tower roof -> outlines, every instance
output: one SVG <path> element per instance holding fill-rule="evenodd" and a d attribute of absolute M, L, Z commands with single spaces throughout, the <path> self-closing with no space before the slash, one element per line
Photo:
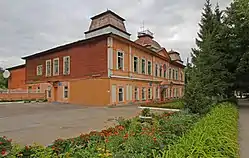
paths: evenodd
<path fill-rule="evenodd" d="M 125 19 L 120 16 L 112 11 L 110 10 L 108 10 L 104 12 L 99 14 L 92 17 L 90 18 L 93 20 L 103 16 L 107 14 L 111 14 L 119 19 L 123 21 L 125 21 Z"/>

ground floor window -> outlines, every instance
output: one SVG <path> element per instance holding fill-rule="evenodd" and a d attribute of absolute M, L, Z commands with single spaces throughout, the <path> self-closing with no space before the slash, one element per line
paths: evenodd
<path fill-rule="evenodd" d="M 119 102 L 123 102 L 124 100 L 124 89 L 125 88 L 122 87 L 118 88 L 118 100 Z"/>
<path fill-rule="evenodd" d="M 134 89 L 134 94 L 135 100 L 139 100 L 138 88 L 136 86 Z"/>
<path fill-rule="evenodd" d="M 152 99 L 152 89 L 150 87 L 148 90 L 148 98 L 151 99 Z"/>
<path fill-rule="evenodd" d="M 146 100 L 146 88 L 142 88 L 142 100 Z"/>
<path fill-rule="evenodd" d="M 64 86 L 64 98 L 68 98 L 68 86 Z"/>
<path fill-rule="evenodd" d="M 157 86 L 156 88 L 156 97 L 158 100 L 159 96 L 159 90 Z"/>
<path fill-rule="evenodd" d="M 37 89 L 37 93 L 40 93 L 40 87 L 38 85 Z"/>
<path fill-rule="evenodd" d="M 168 98 L 168 89 L 165 89 L 165 98 Z"/>

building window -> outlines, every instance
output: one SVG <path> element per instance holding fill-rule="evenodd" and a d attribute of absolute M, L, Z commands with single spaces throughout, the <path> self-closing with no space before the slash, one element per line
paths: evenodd
<path fill-rule="evenodd" d="M 173 75 L 172 73 L 173 79 L 174 81 L 175 79 L 175 70 L 173 68 Z"/>
<path fill-rule="evenodd" d="M 142 100 L 146 100 L 146 88 L 142 88 Z"/>
<path fill-rule="evenodd" d="M 156 87 L 156 99 L 160 98 L 159 97 L 159 94 L 158 96 L 159 92 L 158 87 Z"/>
<path fill-rule="evenodd" d="M 50 98 L 51 96 L 51 87 L 49 85 L 47 92 L 47 97 Z"/>
<path fill-rule="evenodd" d="M 159 73 L 160 75 L 158 76 L 162 77 L 162 66 L 160 66 Z"/>
<path fill-rule="evenodd" d="M 176 88 L 176 96 L 178 99 L 179 95 L 179 88 Z"/>
<path fill-rule="evenodd" d="M 37 93 L 40 93 L 40 87 L 38 85 L 37 89 Z"/>
<path fill-rule="evenodd" d="M 155 75 L 157 78 L 158 74 L 158 64 L 156 64 L 155 69 Z"/>
<path fill-rule="evenodd" d="M 68 98 L 68 86 L 64 86 L 64 98 Z"/>
<path fill-rule="evenodd" d="M 145 59 L 142 59 L 142 74 L 146 74 L 145 73 L 146 62 Z"/>
<path fill-rule="evenodd" d="M 121 86 L 119 89 L 118 87 L 118 98 L 119 102 L 123 102 L 124 100 L 124 90 Z"/>
<path fill-rule="evenodd" d="M 69 75 L 70 73 L 70 56 L 66 56 L 64 57 L 63 58 L 63 74 L 65 75 Z"/>
<path fill-rule="evenodd" d="M 32 91 L 32 86 L 28 86 L 28 93 L 31 93 Z"/>
<path fill-rule="evenodd" d="M 166 74 L 167 74 L 165 69 L 164 71 L 163 69 L 164 73 L 164 78 L 166 78 Z"/>
<path fill-rule="evenodd" d="M 46 60 L 46 76 L 51 76 L 51 60 Z"/>
<path fill-rule="evenodd" d="M 134 96 L 136 101 L 139 100 L 139 92 L 137 87 L 135 87 L 134 90 Z"/>
<path fill-rule="evenodd" d="M 124 68 L 124 53 L 120 52 L 118 52 L 117 55 L 118 55 L 117 58 L 117 69 L 119 70 L 123 70 Z"/>
<path fill-rule="evenodd" d="M 57 58 L 53 60 L 53 74 L 54 76 L 59 75 L 59 58 Z"/>
<path fill-rule="evenodd" d="M 134 59 L 133 64 L 133 68 L 134 72 L 138 72 L 138 64 L 139 66 L 138 61 L 138 57 L 134 57 L 133 61 Z"/>
<path fill-rule="evenodd" d="M 152 71 L 151 61 L 148 61 L 148 68 L 147 72 L 148 70 L 148 75 L 151 75 L 152 74 L 151 69 Z"/>
<path fill-rule="evenodd" d="M 148 99 L 152 99 L 152 89 L 150 88 L 148 88 Z"/>
<path fill-rule="evenodd" d="M 170 68 L 169 71 L 169 79 L 172 79 L 171 70 Z"/>
<path fill-rule="evenodd" d="M 175 73 L 175 79 L 178 80 L 178 70 L 176 70 Z"/>
<path fill-rule="evenodd" d="M 43 67 L 42 65 L 38 65 L 37 68 L 37 76 L 41 76 L 42 75 L 42 71 Z"/>

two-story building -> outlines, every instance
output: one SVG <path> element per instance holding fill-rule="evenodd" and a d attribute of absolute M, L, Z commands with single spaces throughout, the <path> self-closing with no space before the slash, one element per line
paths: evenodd
<path fill-rule="evenodd" d="M 153 39 L 153 35 L 149 30 L 144 30 L 138 33 L 138 39 L 135 41 L 130 40 L 130 35 L 126 30 L 123 18 L 109 10 L 91 18 L 91 22 L 89 30 L 85 34 L 85 39 L 64 45 L 21 58 L 26 61 L 25 68 L 25 84 L 28 89 L 35 89 L 41 92 L 46 92 L 49 101 L 89 105 L 102 105 L 125 104 L 136 102 L 142 102 L 151 101 L 156 99 L 160 100 L 164 100 L 183 96 L 184 86 L 184 75 L 183 70 L 184 66 L 181 60 L 178 52 L 172 51 L 168 51 Z M 9 81 L 9 85 L 13 84 Z"/>

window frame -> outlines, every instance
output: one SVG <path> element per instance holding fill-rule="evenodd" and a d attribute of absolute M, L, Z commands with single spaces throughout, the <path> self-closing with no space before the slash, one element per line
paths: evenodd
<path fill-rule="evenodd" d="M 69 95 L 69 89 L 67 85 L 63 86 L 63 97 L 64 99 L 68 99 Z M 65 93 L 66 91 L 65 90 L 67 89 L 67 93 Z M 67 94 L 66 98 L 65 95 L 65 94 Z M 66 87 L 67 87 L 68 88 L 66 88 Z"/>
<path fill-rule="evenodd" d="M 162 68 L 163 66 L 159 64 L 159 77 L 162 77 Z"/>
<path fill-rule="evenodd" d="M 149 59 L 147 62 L 147 73 L 148 75 L 152 75 L 152 63 Z M 149 64 L 149 63 L 150 63 L 151 64 Z M 149 66 L 150 65 L 150 68 Z"/>
<path fill-rule="evenodd" d="M 142 58 L 141 61 L 141 72 L 142 74 L 146 74 L 146 59 Z M 143 66 L 143 62 L 144 60 L 144 64 Z M 143 70 L 144 67 L 144 72 Z"/>
<path fill-rule="evenodd" d="M 158 64 L 155 64 L 155 77 L 158 77 Z"/>
<path fill-rule="evenodd" d="M 144 87 L 142 87 L 142 101 L 146 101 L 146 88 Z"/>
<path fill-rule="evenodd" d="M 118 102 L 124 102 L 124 87 L 118 87 Z M 119 92 L 120 88 L 122 91 L 122 100 L 120 100 L 120 90 Z"/>
<path fill-rule="evenodd" d="M 52 74 L 52 60 L 50 59 L 48 60 L 46 60 L 46 77 L 50 77 Z M 49 63 L 48 65 L 49 62 L 50 64 L 50 65 L 49 70 L 48 68 Z M 49 71 L 49 72 L 48 74 L 48 69 Z"/>
<path fill-rule="evenodd" d="M 133 72 L 138 73 L 139 73 L 139 58 L 137 56 L 133 56 Z M 135 63 L 134 65 L 135 61 L 135 57 L 137 59 L 136 62 L 136 72 L 135 69 Z"/>
<path fill-rule="evenodd" d="M 117 52 L 117 64 L 116 67 L 117 65 L 117 70 L 124 70 L 124 52 L 119 50 Z M 119 67 L 119 58 L 122 58 L 122 68 Z M 119 56 L 119 53 L 123 54 L 121 55 L 123 56 Z"/>
<path fill-rule="evenodd" d="M 58 76 L 59 74 L 59 69 L 60 71 L 59 66 L 59 58 L 54 58 L 53 61 L 53 76 Z M 58 61 L 58 70 L 57 75 L 55 72 L 55 61 Z"/>
<path fill-rule="evenodd" d="M 43 72 L 43 65 L 41 64 L 42 65 L 37 65 L 36 70 L 36 75 L 38 76 L 42 76 Z M 41 70 L 40 74 L 39 71 L 41 69 Z M 40 69 L 39 69 L 39 68 L 40 68 Z"/>
<path fill-rule="evenodd" d="M 148 99 L 152 100 L 152 88 L 150 86 L 148 89 Z"/>
<path fill-rule="evenodd" d="M 63 59 L 63 75 L 70 75 L 71 59 L 70 56 L 64 56 Z M 65 72 L 66 66 L 66 64 L 65 64 L 67 57 L 68 59 L 68 72 Z"/>

